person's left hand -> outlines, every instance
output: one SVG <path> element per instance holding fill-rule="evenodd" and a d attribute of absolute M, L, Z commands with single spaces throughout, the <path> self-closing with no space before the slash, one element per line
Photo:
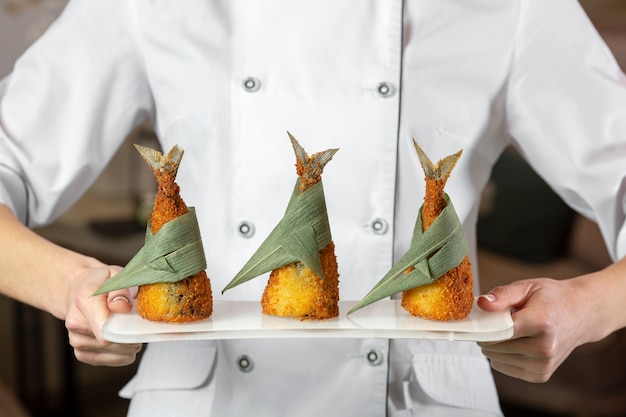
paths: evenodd
<path fill-rule="evenodd" d="M 599 326 L 600 312 L 596 310 L 597 300 L 592 292 L 588 290 L 589 275 L 578 278 L 560 281 L 544 278 L 518 281 L 508 285 L 494 288 L 486 295 L 479 297 L 478 304 L 483 310 L 492 311 L 511 309 L 514 323 L 514 334 L 511 339 L 501 342 L 479 343 L 485 356 L 490 360 L 492 368 L 506 375 L 532 382 L 546 382 L 571 352 L 579 345 L 605 337 L 603 326 Z"/>

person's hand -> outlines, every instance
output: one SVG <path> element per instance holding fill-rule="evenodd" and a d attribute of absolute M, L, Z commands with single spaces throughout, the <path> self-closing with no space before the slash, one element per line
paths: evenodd
<path fill-rule="evenodd" d="M 0 273 L 0 293 L 47 312 L 64 321 L 69 335 L 69 341 L 74 350 L 76 358 L 83 362 L 94 365 L 123 366 L 133 362 L 141 348 L 141 344 L 118 344 L 105 341 L 102 336 L 102 327 L 111 312 L 129 312 L 132 307 L 131 302 L 134 298 L 133 291 L 128 289 L 99 296 L 91 296 L 106 279 L 118 272 L 121 268 L 106 265 L 92 257 L 86 256 L 58 245 L 44 238 L 21 223 L 8 206 L 0 203 L 0 249 L 2 269 Z"/>
<path fill-rule="evenodd" d="M 80 361 L 91 365 L 104 366 L 124 366 L 134 362 L 137 354 L 142 348 L 142 344 L 121 344 L 109 342 L 103 339 L 102 332 L 102 327 L 111 312 L 128 313 L 132 307 L 132 301 L 136 294 L 136 288 L 121 290 L 97 296 L 90 295 L 107 279 L 119 271 L 119 267 L 101 266 L 103 267 L 89 269 L 80 279 L 75 280 L 76 284 L 70 290 L 67 313 L 65 320 L 65 325 L 68 331 L 69 341 L 74 350 L 75 357 Z"/>
<path fill-rule="evenodd" d="M 487 294 L 479 297 L 478 304 L 483 310 L 492 311 L 511 309 L 514 323 L 514 336 L 507 341 L 488 343 L 479 343 L 485 356 L 490 360 L 492 368 L 506 375 L 532 382 L 546 382 L 562 362 L 567 358 L 574 348 L 584 343 L 598 340 L 606 336 L 603 326 L 598 326 L 599 313 L 596 309 L 597 303 L 595 292 L 589 290 L 589 275 L 581 278 L 560 281 L 544 278 L 519 281 L 506 286 L 496 287 Z"/>

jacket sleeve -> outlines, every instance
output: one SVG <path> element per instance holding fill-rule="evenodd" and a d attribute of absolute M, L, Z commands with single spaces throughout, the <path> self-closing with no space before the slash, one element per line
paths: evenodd
<path fill-rule="evenodd" d="M 131 6 L 135 3 L 122 0 L 72 0 L 58 19 L 38 41 L 16 62 L 13 72 L 0 83 L 0 202 L 8 205 L 24 223 L 31 227 L 47 223 L 71 206 L 98 176 L 132 128 L 152 113 L 153 104 L 138 46 L 137 28 Z"/>
<path fill-rule="evenodd" d="M 577 2 L 562 0 L 541 3 L 522 0 L 516 38 L 515 50 L 507 93 L 507 122 L 511 136 L 531 165 L 567 203 L 582 214 L 598 222 L 613 259 L 626 255 L 625 203 L 626 153 L 626 78 L 610 51 Z M 541 210 L 540 206 L 529 210 Z"/>

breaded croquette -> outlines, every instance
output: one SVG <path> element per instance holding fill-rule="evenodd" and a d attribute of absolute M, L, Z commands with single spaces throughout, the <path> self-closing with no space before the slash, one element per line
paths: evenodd
<path fill-rule="evenodd" d="M 139 286 L 137 297 L 137 310 L 140 316 L 148 320 L 176 323 L 193 321 L 211 317 L 213 306 L 211 283 L 204 270 L 199 273 L 177 282 L 148 284 Z M 154 236 L 164 224 L 189 212 L 188 208 L 180 195 L 180 189 L 175 180 L 178 168 L 184 151 L 176 145 L 166 156 L 152 149 L 136 145 L 136 147 L 151 168 L 157 180 L 158 189 L 150 222 L 151 231 Z"/>
<path fill-rule="evenodd" d="M 401 304 L 410 314 L 427 319 L 447 321 L 466 318 L 470 313 L 474 302 L 473 287 L 473 276 L 471 264 L 467 255 L 458 266 L 449 271 L 432 283 L 403 291 Z M 461 155 L 462 151 L 447 157 L 435 164 L 431 162 L 419 145 L 414 144 L 425 173 L 426 188 L 422 214 L 423 231 L 427 230 L 446 206 L 444 195 L 444 187 L 451 172 Z"/>
<path fill-rule="evenodd" d="M 321 264 L 325 274 L 324 279 L 320 279 L 310 268 L 306 267 L 300 262 L 295 262 L 272 271 L 261 301 L 263 312 L 268 315 L 294 317 L 304 319 L 325 319 L 339 316 L 338 299 L 338 282 L 337 263 L 334 251 L 334 245 L 332 241 L 320 251 Z"/>
<path fill-rule="evenodd" d="M 269 280 L 262 297 L 262 310 L 264 314 L 305 319 L 327 319 L 339 316 L 339 291 L 338 268 L 334 250 L 334 245 L 332 241 L 320 250 L 320 261 L 324 277 L 320 277 L 311 269 L 299 261 L 275 269 L 271 272 Z M 293 136 L 289 134 L 296 156 L 296 170 L 301 182 L 297 192 L 301 194 L 321 180 L 321 176 L 324 166 L 332 157 L 337 150 L 333 149 L 314 154 L 309 157 Z"/>

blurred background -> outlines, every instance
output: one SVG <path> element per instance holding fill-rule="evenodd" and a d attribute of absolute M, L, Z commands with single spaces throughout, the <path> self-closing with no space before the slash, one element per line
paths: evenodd
<path fill-rule="evenodd" d="M 479 227 L 479 270 L 483 290 L 521 278 L 545 276 L 562 279 L 598 269 L 610 262 L 596 225 L 571 211 L 511 148 L 502 157 L 494 169 L 492 180 L 484 195 Z M 101 368 L 82 365 L 75 360 L 69 347 L 63 323 L 48 315 L 0 295 L 0 417 L 100 417 L 120 417 L 125 415 L 128 403 L 117 396 L 117 392 L 134 373 L 137 365 L 121 368 Z M 37 230 L 40 234 L 62 245 L 99 258 L 105 262 L 123 265 L 142 245 L 146 205 L 154 196 L 153 178 L 132 148 L 132 142 L 156 146 L 155 138 L 148 124 L 134 131 L 89 192 L 71 210 L 50 226 Z M 623 330 L 600 342 L 579 347 L 546 384 L 531 384 L 494 374 L 506 416 L 584 417 L 626 416 L 626 337 Z M 43 32 L 62 10 L 67 0 L 0 0 L 0 79 L 9 74 L 16 59 Z M 615 55 L 622 68 L 626 70 L 626 0 L 585 0 L 581 3 Z M 538 217 L 523 210 L 539 203 L 544 209 Z M 518 222 L 505 221 L 512 216 L 519 218 Z"/>

